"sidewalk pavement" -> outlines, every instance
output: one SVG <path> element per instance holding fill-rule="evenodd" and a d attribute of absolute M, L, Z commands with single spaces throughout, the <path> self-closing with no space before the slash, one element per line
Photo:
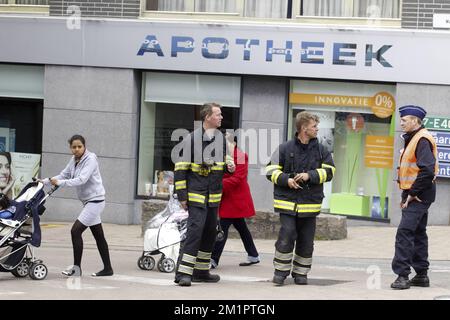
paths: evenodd
<path fill-rule="evenodd" d="M 334 257 L 380 259 L 391 259 L 394 255 L 394 250 L 396 227 L 383 227 L 353 226 L 348 228 L 348 238 L 343 240 L 315 240 L 314 257 Z M 141 231 L 141 225 L 129 225 L 103 224 L 105 235 L 111 250 L 143 251 L 143 239 L 140 235 Z M 450 250 L 448 246 L 450 238 L 450 226 L 428 226 L 429 246 L 429 260 L 450 260 Z M 52 246 L 71 247 L 70 230 L 72 223 L 62 222 L 44 222 L 41 224 L 42 230 L 42 246 L 50 245 Z M 256 247 L 260 253 L 273 254 L 275 240 L 254 239 Z M 246 253 L 240 239 L 228 239 L 225 247 L 225 251 Z M 95 247 L 95 240 L 87 229 L 84 235 L 84 243 L 86 247 Z"/>

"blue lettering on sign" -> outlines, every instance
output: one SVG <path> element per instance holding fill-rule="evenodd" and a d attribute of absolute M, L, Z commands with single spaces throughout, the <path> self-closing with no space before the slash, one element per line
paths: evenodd
<path fill-rule="evenodd" d="M 374 59 L 378 61 L 383 67 L 387 67 L 391 69 L 392 65 L 384 59 L 382 55 L 393 46 L 389 45 L 383 45 L 380 49 L 375 52 L 373 52 L 373 45 L 367 43 L 366 47 L 366 51 L 365 66 L 372 66 L 372 60 Z"/>
<path fill-rule="evenodd" d="M 285 62 L 292 62 L 292 41 L 286 41 L 286 48 L 273 48 L 273 40 L 267 40 L 266 61 L 271 62 L 274 54 L 280 55 L 284 55 L 285 57 Z"/>
<path fill-rule="evenodd" d="M 346 43 L 334 43 L 333 50 L 333 64 L 342 65 L 352 65 L 352 66 L 356 65 L 356 60 L 345 59 L 341 59 L 341 57 L 350 57 L 354 58 L 356 56 L 356 52 L 354 51 L 341 51 L 341 49 L 347 49 L 356 50 L 357 46 L 356 44 Z"/>
<path fill-rule="evenodd" d="M 244 53 L 243 60 L 245 61 L 249 61 L 250 59 L 251 46 L 254 45 L 259 45 L 259 40 L 255 39 L 236 39 L 236 44 L 240 45 L 244 45 Z"/>
<path fill-rule="evenodd" d="M 450 163 L 440 163 L 439 166 L 439 172 L 437 176 L 440 177 L 450 178 Z"/>
<path fill-rule="evenodd" d="M 142 44 L 137 54 L 138 55 L 142 56 L 144 53 L 149 52 L 157 53 L 158 56 L 164 56 L 164 55 L 158 41 L 154 35 L 148 35 Z"/>
<path fill-rule="evenodd" d="M 324 47 L 324 43 L 322 42 L 302 42 L 301 45 L 302 50 L 301 57 L 301 62 L 303 63 L 322 64 L 324 63 L 323 54 L 323 50 L 312 50 L 309 48 L 319 48 L 323 49 Z"/>
<path fill-rule="evenodd" d="M 356 66 L 357 43 L 332 43 L 327 46 L 326 43 L 318 41 L 301 41 L 296 53 L 299 57 L 300 63 L 309 64 L 325 64 L 325 59 L 324 52 L 331 44 L 332 48 L 332 55 L 331 64 L 335 65 Z M 231 48 L 229 39 L 221 37 L 205 37 L 202 41 L 201 57 L 208 59 L 225 59 L 229 56 Z M 269 62 L 273 62 L 273 55 L 283 55 L 285 63 L 291 63 L 293 58 L 293 41 L 287 40 L 284 48 L 274 48 L 274 40 L 266 40 L 265 61 Z M 193 37 L 185 36 L 171 36 L 171 58 L 177 58 L 179 53 L 193 54 L 195 47 L 195 41 Z M 375 60 L 382 66 L 386 68 L 390 68 L 394 67 L 383 56 L 388 50 L 392 48 L 392 45 L 383 45 L 375 52 L 372 44 L 366 44 L 365 49 L 365 66 L 372 67 L 372 61 Z M 165 57 L 160 43 L 155 35 L 147 35 L 136 54 L 143 57 L 145 53 L 156 53 L 158 57 Z M 259 46 L 261 41 L 257 39 L 236 38 L 234 44 L 238 46 L 243 46 L 243 61 L 251 61 L 251 47 Z"/>
<path fill-rule="evenodd" d="M 202 45 L 202 53 L 203 57 L 210 59 L 225 59 L 228 57 L 229 51 L 229 44 L 228 40 L 224 38 L 208 37 L 203 40 Z"/>
<path fill-rule="evenodd" d="M 434 138 L 436 142 L 437 146 L 449 147 L 450 149 L 450 132 L 445 132 L 429 131 L 430 133 Z"/>
<path fill-rule="evenodd" d="M 171 56 L 176 58 L 179 52 L 191 53 L 194 49 L 194 39 L 191 37 L 177 36 L 173 36 L 172 39 Z"/>

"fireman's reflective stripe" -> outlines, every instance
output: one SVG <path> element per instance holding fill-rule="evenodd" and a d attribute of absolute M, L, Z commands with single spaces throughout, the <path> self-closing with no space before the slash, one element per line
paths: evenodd
<path fill-rule="evenodd" d="M 186 187 L 186 180 L 182 180 L 180 181 L 176 181 L 175 184 L 177 190 L 185 189 Z"/>
<path fill-rule="evenodd" d="M 218 171 L 223 171 L 224 169 L 224 162 L 219 162 L 221 163 L 216 163 L 215 165 L 211 167 L 211 170 Z"/>
<path fill-rule="evenodd" d="M 199 270 L 209 270 L 210 268 L 210 262 L 201 262 L 197 261 L 194 267 L 194 269 Z"/>
<path fill-rule="evenodd" d="M 319 177 L 319 182 L 320 184 L 325 182 L 327 178 L 327 174 L 325 169 L 316 169 L 317 173 L 318 171 Z"/>
<path fill-rule="evenodd" d="M 189 170 L 191 166 L 191 163 L 189 162 L 179 162 L 175 164 L 175 171 L 184 170 Z"/>
<path fill-rule="evenodd" d="M 190 275 L 194 274 L 193 273 L 194 268 L 181 264 L 180 263 L 178 270 L 178 272 Z"/>
<path fill-rule="evenodd" d="M 194 265 L 196 262 L 196 257 L 192 256 L 188 254 L 184 253 L 182 258 L 182 262 L 183 261 Z"/>
<path fill-rule="evenodd" d="M 274 260 L 273 263 L 274 266 L 276 270 L 283 271 L 290 271 L 291 269 L 291 263 L 281 263 Z"/>
<path fill-rule="evenodd" d="M 270 171 L 278 170 L 282 170 L 283 168 L 282 166 L 278 165 L 269 165 L 265 167 L 266 174 L 270 174 L 272 172 Z"/>
<path fill-rule="evenodd" d="M 294 261 L 302 265 L 303 265 L 307 266 L 312 264 L 312 257 L 310 258 L 306 258 L 299 256 L 295 254 L 294 257 Z"/>
<path fill-rule="evenodd" d="M 330 168 L 332 171 L 333 176 L 334 176 L 336 169 L 336 168 L 330 165 L 326 164 L 322 164 L 322 168 L 327 169 L 325 168 Z"/>
<path fill-rule="evenodd" d="M 292 260 L 293 254 L 292 252 L 288 253 L 282 253 L 276 250 L 275 252 L 275 256 L 274 257 L 279 260 L 287 261 L 291 261 Z"/>
<path fill-rule="evenodd" d="M 295 203 L 294 202 L 284 201 L 282 200 L 274 199 L 274 208 L 276 208 L 281 209 L 294 211 L 295 207 Z"/>
<path fill-rule="evenodd" d="M 306 275 L 311 269 L 312 268 L 308 268 L 297 266 L 294 264 L 292 271 L 292 272 L 297 274 Z"/>
<path fill-rule="evenodd" d="M 320 212 L 321 208 L 321 204 L 297 204 L 297 212 Z"/>
<path fill-rule="evenodd" d="M 199 172 L 201 169 L 201 165 L 193 163 L 191 165 L 191 170 L 194 172 Z"/>
<path fill-rule="evenodd" d="M 221 201 L 222 193 L 218 193 L 220 194 L 211 194 L 210 193 L 208 202 L 214 203 L 219 202 Z"/>
<path fill-rule="evenodd" d="M 205 201 L 206 197 L 204 195 L 193 193 L 188 193 L 188 201 L 201 203 L 205 203 Z"/>
<path fill-rule="evenodd" d="M 282 174 L 282 171 L 281 170 L 277 170 L 273 172 L 271 177 L 271 181 L 275 184 L 277 184 L 278 177 Z"/>
<path fill-rule="evenodd" d="M 198 253 L 197 258 L 200 259 L 204 259 L 209 261 L 211 257 L 212 253 L 211 252 L 207 253 L 209 252 L 198 251 Z"/>

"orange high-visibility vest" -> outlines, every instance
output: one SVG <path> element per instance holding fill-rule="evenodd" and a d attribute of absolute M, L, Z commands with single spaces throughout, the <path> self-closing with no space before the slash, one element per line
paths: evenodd
<path fill-rule="evenodd" d="M 400 162 L 398 170 L 399 185 L 400 189 L 407 190 L 411 188 L 418 175 L 420 169 L 417 165 L 417 160 L 415 155 L 415 151 L 418 143 L 421 138 L 425 138 L 429 140 L 432 145 L 433 153 L 436 160 L 435 165 L 435 176 L 439 173 L 439 168 L 437 158 L 437 148 L 435 140 L 433 136 L 425 129 L 420 129 L 413 137 L 406 148 L 401 151 Z"/>

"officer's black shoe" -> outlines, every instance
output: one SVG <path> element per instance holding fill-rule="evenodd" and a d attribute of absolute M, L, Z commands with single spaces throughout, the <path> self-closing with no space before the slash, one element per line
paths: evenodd
<path fill-rule="evenodd" d="M 307 285 L 307 275 L 295 275 L 294 280 L 295 284 L 300 285 Z"/>
<path fill-rule="evenodd" d="M 183 275 L 178 278 L 178 285 L 181 286 L 191 286 L 191 276 L 187 275 Z M 176 278 L 175 283 L 177 280 Z"/>
<path fill-rule="evenodd" d="M 195 270 L 194 271 L 192 279 L 192 282 L 202 282 L 215 283 L 220 281 L 220 276 L 215 274 L 211 274 L 208 269 L 206 272 L 202 270 L 203 271 L 199 271 Z"/>
<path fill-rule="evenodd" d="M 283 285 L 286 278 L 285 276 L 275 275 L 274 276 L 272 280 L 272 282 L 278 286 L 282 286 Z"/>
<path fill-rule="evenodd" d="M 410 282 L 407 276 L 398 276 L 398 278 L 391 284 L 391 288 L 394 289 L 398 290 L 409 289 L 410 287 Z"/>
<path fill-rule="evenodd" d="M 424 287 L 428 287 L 430 286 L 430 282 L 428 276 L 426 275 L 416 275 L 410 280 L 410 284 L 411 286 Z"/>

